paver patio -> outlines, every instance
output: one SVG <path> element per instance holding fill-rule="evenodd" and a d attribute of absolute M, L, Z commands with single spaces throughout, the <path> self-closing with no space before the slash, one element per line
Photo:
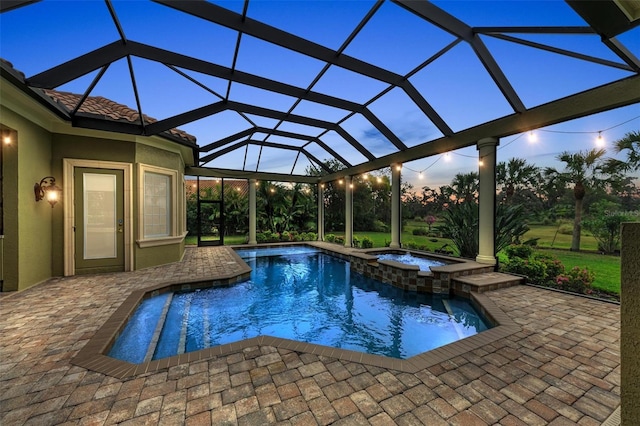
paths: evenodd
<path fill-rule="evenodd" d="M 224 274 L 236 267 L 225 248 L 187 248 L 183 262 L 134 272 L 53 279 L 26 292 L 0 297 L 0 425 L 40 424 L 168 424 L 206 425 L 210 424 L 373 425 L 545 425 L 599 425 L 620 405 L 620 309 L 617 305 L 525 286 L 521 286 L 485 293 L 522 329 L 515 334 L 413 374 L 265 346 L 254 346 L 223 356 L 184 364 L 122 380 L 73 365 L 70 361 L 132 291 L 167 282 L 178 282 Z"/>

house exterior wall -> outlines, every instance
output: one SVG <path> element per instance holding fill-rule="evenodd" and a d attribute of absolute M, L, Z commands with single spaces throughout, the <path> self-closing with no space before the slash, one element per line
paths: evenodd
<path fill-rule="evenodd" d="M 185 193 L 183 186 L 185 165 L 181 155 L 159 148 L 143 144 L 136 144 L 135 161 L 144 164 L 178 171 L 178 188 L 175 192 L 179 198 L 172 200 L 178 205 L 177 212 L 178 217 L 176 223 L 179 228 L 176 233 L 182 234 L 184 230 L 182 229 L 184 220 L 183 219 L 186 214 Z M 135 269 L 139 269 L 178 261 L 182 258 L 184 251 L 184 239 L 177 243 L 151 247 L 140 247 L 137 243 L 135 246 Z M 134 220 L 134 235 L 138 237 L 140 223 Z M 141 195 L 138 190 L 138 185 L 134 185 L 134 199 L 138 200 Z M 139 170 L 135 169 L 134 174 L 134 181 L 139 182 L 142 177 L 137 175 Z M 138 203 L 134 203 L 134 214 L 137 218 L 139 206 Z"/>
<path fill-rule="evenodd" d="M 4 218 L 3 291 L 23 290 L 52 277 L 52 218 L 56 212 L 46 201 L 36 202 L 34 194 L 34 184 L 39 183 L 42 178 L 53 175 L 51 167 L 51 134 L 41 127 L 24 118 L 12 110 L 2 106 L 0 110 L 0 122 L 3 127 L 14 131 L 12 143 L 3 147 L 3 210 Z"/>
<path fill-rule="evenodd" d="M 11 130 L 15 140 L 9 145 L 2 144 L 3 162 L 3 205 L 4 233 L 0 258 L 3 276 L 3 291 L 23 290 L 55 276 L 64 276 L 64 210 L 60 202 L 53 209 L 47 201 L 35 202 L 33 186 L 46 176 L 53 176 L 58 186 L 63 187 L 63 159 L 96 160 L 132 164 L 134 173 L 131 184 L 133 199 L 132 210 L 134 234 L 132 263 L 134 270 L 181 260 L 184 253 L 184 234 L 185 198 L 183 185 L 185 161 L 189 161 L 190 150 L 162 138 L 125 135 L 114 135 L 112 140 L 107 132 L 73 128 L 30 101 L 8 91 L 0 106 L 0 124 L 3 130 Z M 139 186 L 137 164 L 159 167 L 177 172 L 175 195 L 171 202 L 177 205 L 177 222 L 172 240 L 158 245 L 142 247 L 134 241 L 138 234 Z"/>
<path fill-rule="evenodd" d="M 52 134 L 52 172 L 58 177 L 61 187 L 63 172 L 63 159 L 68 158 L 87 160 L 97 160 L 128 163 L 133 163 L 135 159 L 135 144 L 125 141 L 117 141 L 101 138 L 92 138 L 83 136 L 60 134 Z M 53 276 L 64 276 L 64 212 L 62 208 L 57 208 L 54 215 L 52 244 L 55 249 L 52 253 L 52 270 Z"/>
<path fill-rule="evenodd" d="M 156 147 L 140 142 L 118 141 L 100 138 L 60 134 L 53 134 L 53 157 L 54 171 L 62 176 L 63 159 L 67 158 L 121 162 L 135 164 L 140 163 L 177 171 L 180 177 L 178 182 L 181 186 L 184 167 L 184 161 L 179 153 Z M 177 261 L 181 259 L 184 252 L 184 242 L 179 242 L 172 244 L 143 248 L 135 243 L 133 261 L 134 269 L 139 269 Z M 54 252 L 54 275 L 63 275 L 64 258 L 63 212 L 59 211 L 54 220 L 54 246 L 61 248 Z M 134 166 L 133 198 L 134 202 L 132 207 L 134 220 L 133 226 L 134 236 L 138 236 L 139 226 L 137 219 L 139 211 L 139 199 L 142 195 L 139 190 L 139 182 L 141 178 Z M 179 199 L 174 199 L 172 202 L 184 207 L 184 202 Z M 184 191 L 178 191 L 184 198 Z M 183 215 L 178 208 L 178 214 Z"/>

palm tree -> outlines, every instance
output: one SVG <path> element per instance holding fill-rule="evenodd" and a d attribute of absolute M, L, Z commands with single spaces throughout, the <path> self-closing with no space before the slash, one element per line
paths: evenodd
<path fill-rule="evenodd" d="M 479 182 L 479 176 L 477 172 L 470 172 L 468 173 L 459 173 L 455 175 L 450 186 L 451 186 L 456 199 L 456 204 L 465 201 L 474 201 L 478 192 Z"/>
<path fill-rule="evenodd" d="M 632 131 L 627 133 L 624 137 L 614 142 L 614 148 L 617 153 L 624 151 L 626 152 L 627 156 L 626 170 L 638 170 L 640 167 L 640 131 Z"/>
<path fill-rule="evenodd" d="M 528 164 L 526 160 L 517 158 L 510 158 L 507 163 L 503 162 L 498 163 L 496 170 L 496 179 L 498 184 L 502 186 L 505 196 L 506 202 L 510 203 L 515 193 L 525 189 L 537 186 L 541 179 L 539 168 L 534 165 Z"/>
<path fill-rule="evenodd" d="M 575 211 L 571 250 L 576 251 L 580 250 L 581 225 L 582 217 L 583 201 L 589 188 L 604 187 L 605 181 L 603 174 L 603 158 L 606 153 L 605 149 L 594 149 L 587 151 L 580 151 L 576 153 L 571 153 L 566 151 L 558 155 L 557 159 L 565 163 L 565 171 L 559 174 L 567 184 L 573 184 L 573 192 L 575 203 Z"/>

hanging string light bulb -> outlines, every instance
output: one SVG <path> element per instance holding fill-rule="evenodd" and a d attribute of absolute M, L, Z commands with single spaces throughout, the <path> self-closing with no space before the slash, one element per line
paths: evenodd
<path fill-rule="evenodd" d="M 598 136 L 596 140 L 596 145 L 600 147 L 602 147 L 605 145 L 605 141 L 601 131 L 599 131 L 598 134 Z"/>
<path fill-rule="evenodd" d="M 528 137 L 528 139 L 530 143 L 534 143 L 537 142 L 537 137 L 536 133 L 533 132 L 535 131 L 530 131 Z"/>
<path fill-rule="evenodd" d="M 423 173 L 424 172 L 420 171 L 418 177 L 419 179 L 423 179 L 424 177 Z"/>

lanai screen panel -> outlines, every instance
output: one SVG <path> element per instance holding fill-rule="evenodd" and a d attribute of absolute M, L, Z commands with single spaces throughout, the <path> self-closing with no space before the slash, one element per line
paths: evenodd
<path fill-rule="evenodd" d="M 282 173 L 294 180 L 313 171 L 329 178 L 342 174 L 354 174 L 473 145 L 480 137 L 503 137 L 640 101 L 640 29 L 637 17 L 624 18 L 623 3 L 606 0 L 587 4 L 603 12 L 588 16 L 577 1 L 475 2 L 411 0 L 375 1 L 312 0 L 302 1 L 142 1 L 66 2 L 48 0 L 3 2 L 0 41 L 3 77 L 33 96 L 53 99 L 43 103 L 76 126 L 144 135 L 170 135 L 173 141 L 194 148 L 196 165 L 246 173 Z M 99 114 L 89 106 L 112 100 L 125 115 Z M 186 131 L 197 140 L 176 132 L 175 128 Z"/>

